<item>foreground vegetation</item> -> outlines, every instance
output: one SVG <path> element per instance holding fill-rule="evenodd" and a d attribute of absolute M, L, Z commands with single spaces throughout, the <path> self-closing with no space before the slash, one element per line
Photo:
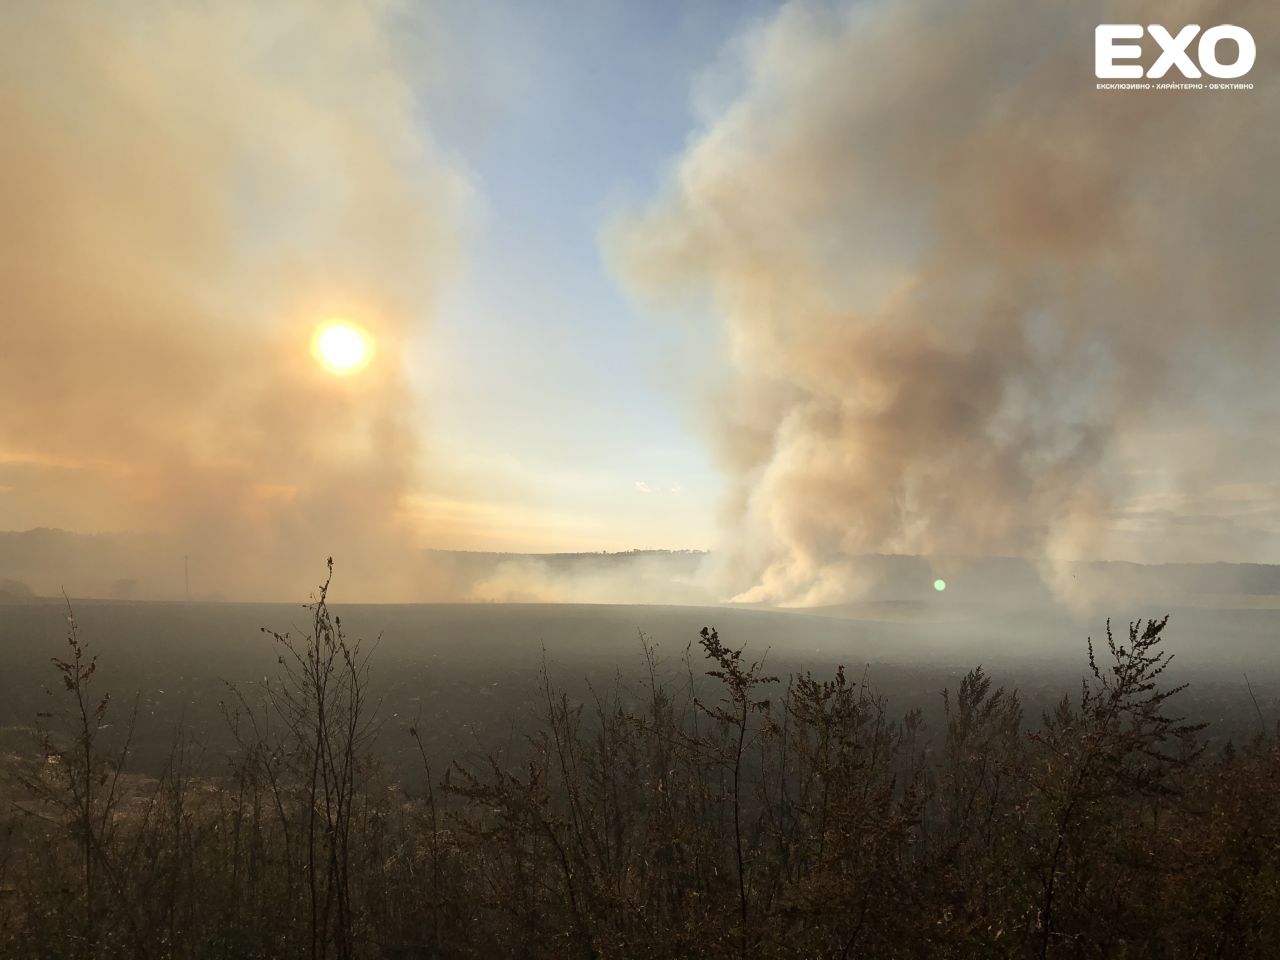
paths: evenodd
<path fill-rule="evenodd" d="M 1180 687 L 1164 687 L 1163 620 L 1138 623 L 1088 653 L 1086 678 L 1051 714 L 1027 722 L 1018 698 L 976 668 L 945 699 L 945 724 L 926 730 L 918 709 L 896 718 L 865 677 L 773 677 L 706 628 L 675 665 L 646 645 L 648 672 L 637 690 L 620 682 L 578 704 L 542 675 L 542 715 L 519 755 L 432 771 L 424 749 L 422 790 L 394 782 L 370 749 L 378 715 L 368 682 L 368 655 L 327 608 L 327 583 L 316 597 L 308 635 L 271 634 L 279 671 L 261 697 L 228 687 L 225 717 L 238 745 L 218 779 L 193 769 L 182 733 L 160 777 L 134 775 L 128 765 L 135 713 L 97 689 L 96 663 L 72 618 L 50 711 L 37 718 L 38 750 L 6 759 L 6 809 L 0 830 L 0 956 L 17 958 L 818 957 L 1239 957 L 1280 955 L 1280 752 L 1273 737 L 1211 754 L 1172 710 Z"/>

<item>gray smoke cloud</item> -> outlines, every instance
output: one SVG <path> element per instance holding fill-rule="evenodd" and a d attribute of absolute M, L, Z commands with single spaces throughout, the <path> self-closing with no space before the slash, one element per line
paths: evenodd
<path fill-rule="evenodd" d="M 1280 196 L 1271 181 L 1280 165 L 1280 8 L 1266 2 L 1028 4 L 1017 0 L 870 0 L 851 4 L 792 3 L 743 43 L 743 85 L 680 157 L 669 187 L 650 207 L 615 226 L 613 252 L 632 287 L 661 304 L 700 303 L 718 318 L 723 355 L 707 417 L 720 462 L 731 481 L 722 554 L 728 591 L 743 600 L 799 604 L 837 603 L 864 590 L 859 554 L 906 553 L 958 557 L 994 554 L 1063 559 L 1109 555 L 1123 540 L 1125 505 L 1141 491 L 1180 490 L 1208 468 L 1194 433 L 1230 432 L 1233 478 L 1270 479 L 1280 459 L 1259 437 L 1277 410 L 1274 374 Z M 1259 52 L 1249 91 L 1128 92 L 1095 90 L 1093 28 L 1101 22 L 1239 24 L 1252 32 Z"/>
<path fill-rule="evenodd" d="M 416 569 L 401 506 L 423 468 L 418 412 L 401 357 L 429 316 L 434 291 L 456 256 L 453 228 L 465 190 L 460 178 L 432 154 L 392 29 L 393 6 L 369 2 L 143 3 L 7 3 L 0 6 L 0 212 L 0 288 L 4 293 L 0 348 L 0 529 L 46 524 L 84 531 L 133 530 L 152 535 L 144 593 L 180 594 L 183 554 L 190 554 L 199 592 L 255 599 L 303 596 L 322 574 L 325 555 L 337 556 L 348 594 L 371 599 L 412 596 Z M 379 351 L 366 375 L 341 380 L 322 372 L 307 353 L 312 330 L 330 315 L 346 316 L 370 330 Z M 102 577 L 139 576 L 125 569 Z"/>

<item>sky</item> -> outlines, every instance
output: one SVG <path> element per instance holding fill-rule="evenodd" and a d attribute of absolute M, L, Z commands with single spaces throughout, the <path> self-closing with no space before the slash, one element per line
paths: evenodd
<path fill-rule="evenodd" d="M 438 487 L 419 504 L 428 525 L 457 527 L 432 538 L 436 546 L 531 551 L 710 547 L 715 538 L 717 478 L 688 400 L 699 368 L 697 331 L 668 327 L 640 314 L 608 262 L 601 236 L 613 218 L 657 190 L 697 123 L 697 91 L 711 87 L 722 47 L 770 12 L 770 4 L 715 1 L 639 4 L 614 1 L 537 4 L 444 3 L 427 18 L 447 47 L 438 82 L 428 82 L 422 92 L 421 114 L 443 152 L 463 168 L 473 189 L 467 269 L 438 311 L 421 367 L 427 418 L 438 459 Z"/>
<path fill-rule="evenodd" d="M 1280 396 L 1275 383 L 1279 203 L 1269 181 L 1280 155 L 1274 58 L 1280 12 L 1261 0 L 1191 0 L 1177 14 L 1188 22 L 1245 24 L 1260 49 L 1252 91 L 1120 93 L 1094 89 L 1093 28 L 1100 22 L 1170 18 L 1163 4 L 1085 2 L 1048 9 L 1009 0 L 692 0 L 688 3 L 597 0 L 186 4 L 145 2 L 0 5 L 0 114 L 10 146 L 0 160 L 0 283 L 9 303 L 0 333 L 0 531 L 43 527 L 149 536 L 167 557 L 196 554 L 227 596 L 293 596 L 309 558 L 338 554 L 368 598 L 413 599 L 421 548 L 531 552 L 710 548 L 716 595 L 768 603 L 835 603 L 863 591 L 856 558 L 867 554 L 1018 555 L 1045 560 L 1099 559 L 1280 562 Z M 363 329 L 375 351 L 361 371 L 338 377 L 315 362 L 312 339 L 337 318 Z"/>

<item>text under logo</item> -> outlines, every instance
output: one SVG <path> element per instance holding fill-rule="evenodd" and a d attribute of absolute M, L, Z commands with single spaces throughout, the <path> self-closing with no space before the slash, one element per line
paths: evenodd
<path fill-rule="evenodd" d="M 1220 80 L 1236 80 L 1248 74 L 1256 61 L 1256 45 L 1249 31 L 1236 25 L 1222 24 L 1203 30 L 1196 24 L 1185 25 L 1174 34 L 1160 24 L 1099 24 L 1095 31 L 1095 76 L 1101 80 L 1161 80 L 1175 70 L 1186 81 L 1200 80 L 1205 75 Z M 1148 65 L 1144 65 L 1147 54 L 1140 42 L 1147 34 L 1154 40 L 1159 53 Z M 1137 83 L 1099 84 L 1099 87 L 1133 87 L 1148 88 L 1153 85 Z M 1167 83 L 1154 86 L 1204 88 L 1204 84 Z M 1252 87 L 1252 84 L 1209 84 L 1210 87 Z"/>

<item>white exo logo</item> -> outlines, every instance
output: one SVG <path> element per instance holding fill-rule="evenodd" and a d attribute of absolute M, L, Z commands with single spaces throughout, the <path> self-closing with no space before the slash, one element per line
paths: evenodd
<path fill-rule="evenodd" d="M 1242 27 L 1226 24 L 1210 27 L 1200 36 L 1194 61 L 1187 50 L 1200 31 L 1200 25 L 1186 25 L 1174 36 L 1164 26 L 1152 24 L 1145 28 L 1137 24 L 1100 24 L 1095 29 L 1095 75 L 1101 79 L 1163 78 L 1171 67 L 1176 67 L 1188 80 L 1202 77 L 1201 70 L 1213 77 L 1221 79 L 1239 78 L 1249 72 L 1255 62 L 1256 48 L 1252 35 Z M 1140 40 L 1148 32 L 1160 48 L 1160 55 L 1145 73 L 1141 64 L 1116 62 L 1141 59 L 1144 50 L 1137 44 L 1117 42 L 1125 40 Z M 1232 40 L 1238 50 L 1234 62 L 1222 63 L 1217 54 L 1222 40 Z"/>

